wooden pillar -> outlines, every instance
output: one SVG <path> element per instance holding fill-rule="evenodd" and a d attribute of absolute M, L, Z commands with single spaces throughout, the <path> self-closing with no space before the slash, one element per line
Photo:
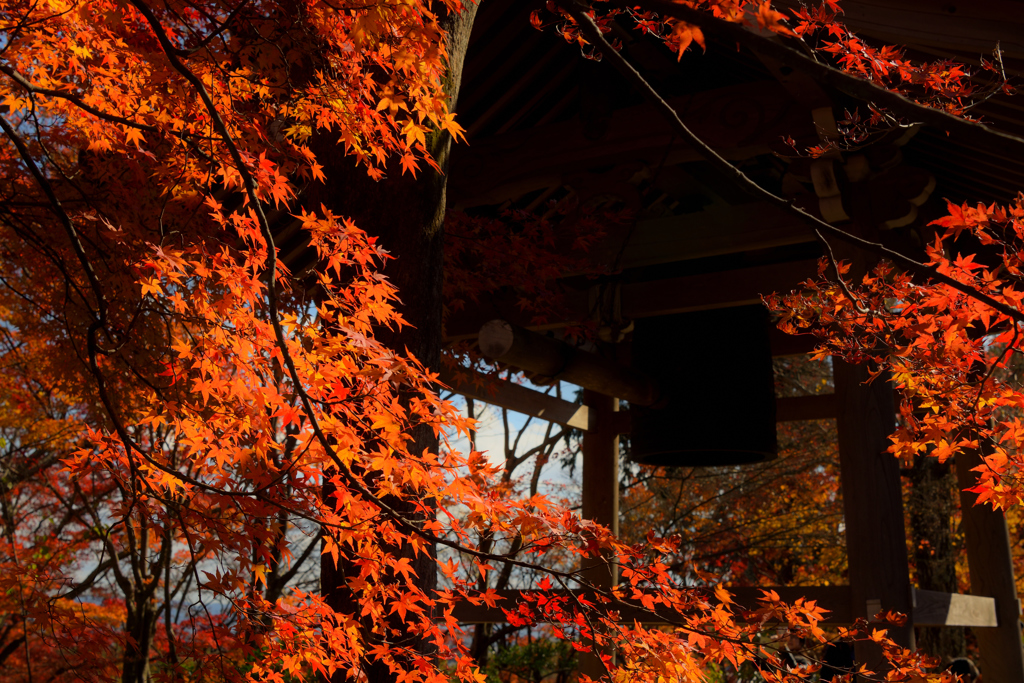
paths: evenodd
<path fill-rule="evenodd" d="M 619 479 L 619 454 L 618 423 L 613 414 L 619 411 L 618 399 L 591 391 L 584 390 L 584 404 L 588 406 L 589 419 L 592 429 L 584 434 L 582 442 L 582 516 L 609 527 L 613 534 L 618 534 L 619 514 L 619 499 L 618 495 Z"/>
<path fill-rule="evenodd" d="M 610 528 L 613 534 L 618 534 L 619 507 L 619 442 L 614 413 L 618 411 L 618 399 L 585 389 L 583 401 L 588 406 L 591 429 L 584 434 L 582 442 L 582 516 Z M 596 567 L 583 573 L 589 582 L 602 586 L 612 587 L 617 581 L 617 572 L 614 565 Z M 605 675 L 605 671 L 598 657 L 588 653 L 580 653 L 580 672 L 596 680 Z"/>
<path fill-rule="evenodd" d="M 852 606 L 852 616 L 869 618 L 879 611 L 898 611 L 908 616 L 907 626 L 897 628 L 886 626 L 892 639 L 904 647 L 913 648 L 912 600 L 903 512 L 900 476 L 897 459 L 887 452 L 888 438 L 896 426 L 892 387 L 884 375 L 867 385 L 868 369 L 836 360 L 834 364 L 835 391 L 838 413 L 837 424 Z M 881 649 L 872 643 L 859 643 L 856 647 L 857 661 L 874 669 L 882 660 Z"/>
<path fill-rule="evenodd" d="M 987 505 L 975 506 L 976 494 L 965 491 L 977 485 L 978 474 L 970 470 L 982 464 L 981 454 L 976 451 L 957 455 L 956 468 L 960 492 L 961 514 L 967 549 L 972 594 L 996 598 L 998 626 L 994 628 L 973 628 L 980 649 L 982 673 L 986 681 L 997 681 L 1001 683 L 1024 683 L 1024 651 L 1022 647 L 1020 624 L 1020 606 L 1017 595 L 1009 536 L 1004 514 Z"/>

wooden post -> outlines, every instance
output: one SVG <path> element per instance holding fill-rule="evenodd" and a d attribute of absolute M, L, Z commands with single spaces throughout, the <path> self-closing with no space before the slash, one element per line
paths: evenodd
<path fill-rule="evenodd" d="M 835 359 L 834 370 L 836 403 L 838 411 L 837 425 L 853 617 L 870 618 L 879 611 L 897 611 L 909 616 L 905 627 L 886 627 L 894 641 L 905 647 L 914 648 L 912 595 L 910 582 L 899 470 L 897 460 L 887 452 L 888 438 L 895 426 L 895 413 L 892 388 L 884 375 L 867 386 L 868 373 L 866 367 L 850 365 Z M 881 650 L 873 643 L 857 643 L 856 659 L 874 669 L 882 662 Z"/>
<path fill-rule="evenodd" d="M 965 490 L 977 485 L 978 474 L 970 470 L 982 464 L 981 454 L 976 451 L 957 455 L 956 468 L 960 492 L 961 514 L 967 549 L 972 594 L 995 597 L 999 625 L 994 628 L 973 628 L 981 654 L 980 666 L 985 680 L 1003 683 L 1024 683 L 1024 651 L 1022 647 L 1020 624 L 1020 606 L 1017 595 L 1009 536 L 1004 514 L 986 505 L 975 505 L 976 495 Z"/>
<path fill-rule="evenodd" d="M 595 391 L 585 390 L 583 400 L 589 411 L 591 429 L 584 434 L 582 442 L 582 516 L 610 528 L 613 534 L 618 534 L 619 503 L 618 486 L 619 441 L 613 414 L 618 411 L 618 400 Z M 612 587 L 617 581 L 617 571 L 613 564 L 593 568 L 583 573 L 589 582 L 602 586 Z M 580 672 L 596 680 L 605 675 L 605 671 L 598 657 L 594 654 L 580 653 Z"/>

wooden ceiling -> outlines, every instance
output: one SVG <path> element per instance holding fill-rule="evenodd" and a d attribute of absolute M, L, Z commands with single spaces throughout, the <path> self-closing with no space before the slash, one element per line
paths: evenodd
<path fill-rule="evenodd" d="M 714 175 L 698 153 L 676 140 L 668 125 L 605 64 L 586 59 L 552 30 L 538 31 L 529 25 L 529 13 L 537 4 L 520 0 L 484 0 L 474 30 L 457 110 L 470 140 L 453 151 L 449 188 L 449 206 L 477 213 L 508 207 L 534 209 L 573 195 L 579 201 L 612 196 L 636 211 L 637 225 L 611 232 L 590 254 L 595 266 L 613 271 L 601 281 L 613 280 L 620 293 L 622 314 L 626 319 L 753 302 L 762 294 L 791 287 L 813 274 L 821 252 L 814 235 L 784 212 L 751 199 Z M 623 29 L 614 36 L 623 41 L 625 56 L 673 103 L 687 124 L 720 153 L 769 188 L 782 193 L 786 174 L 793 175 L 793 151 L 782 140 L 789 136 L 805 147 L 819 142 L 811 111 L 815 101 L 774 77 L 771 69 L 750 52 L 709 38 L 706 51 L 690 50 L 679 61 L 662 45 Z M 913 55 L 930 58 L 951 56 L 977 63 L 980 53 L 990 53 L 999 37 L 1008 71 L 1024 74 L 1024 1 L 940 3 L 923 0 L 844 0 L 849 24 L 868 38 L 907 44 Z M 929 171 L 937 186 L 915 224 L 883 235 L 897 246 L 915 248 L 922 238 L 913 232 L 942 210 L 944 200 L 1007 201 L 1024 185 L 1024 161 L 972 148 L 926 128 L 901 149 L 904 164 Z M 497 292 L 478 307 L 448 320 L 447 334 L 452 339 L 472 337 L 484 321 L 501 317 L 525 324 L 512 296 Z M 1024 135 L 1024 103 L 999 95 L 975 109 L 977 116 L 1008 132 Z M 567 301 L 582 320 L 592 308 L 594 279 L 570 278 L 564 282 Z M 839 93 L 824 92 L 838 113 L 855 103 Z"/>

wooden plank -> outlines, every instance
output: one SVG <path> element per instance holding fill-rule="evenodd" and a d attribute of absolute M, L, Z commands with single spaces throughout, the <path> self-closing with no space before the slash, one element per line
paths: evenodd
<path fill-rule="evenodd" d="M 1024 649 L 1022 649 L 1020 625 L 1021 607 L 1018 601 L 1008 528 L 1003 513 L 986 505 L 975 505 L 977 495 L 967 490 L 977 485 L 978 475 L 973 469 L 983 465 L 982 455 L 975 450 L 957 454 L 955 467 L 958 480 L 963 529 L 967 550 L 971 591 L 976 595 L 991 596 L 995 599 L 999 626 L 992 628 L 978 628 L 974 632 L 979 645 L 981 663 L 987 680 L 1009 683 L 1024 683 Z"/>
<path fill-rule="evenodd" d="M 915 625 L 920 626 L 979 627 L 998 627 L 998 620 L 995 599 L 991 597 L 956 594 L 914 588 L 914 601 L 913 616 Z"/>
<path fill-rule="evenodd" d="M 445 368 L 439 373 L 441 382 L 449 386 L 458 394 L 527 415 L 566 426 L 586 431 L 591 428 L 588 406 L 580 405 L 526 387 L 506 380 L 497 380 L 470 369 L 464 368 L 454 371 Z M 460 379 L 459 375 L 464 375 L 466 379 Z"/>

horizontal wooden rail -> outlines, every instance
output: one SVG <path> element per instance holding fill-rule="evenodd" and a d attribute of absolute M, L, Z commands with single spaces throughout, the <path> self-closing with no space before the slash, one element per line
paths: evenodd
<path fill-rule="evenodd" d="M 851 623 L 850 612 L 850 591 L 848 586 L 810 587 L 775 587 L 763 589 L 746 587 L 728 588 L 734 602 L 741 607 L 739 611 L 756 609 L 759 605 L 758 601 L 763 595 L 763 590 L 774 590 L 785 601 L 791 603 L 802 597 L 816 602 L 830 611 L 828 623 Z M 467 602 L 460 603 L 455 606 L 454 615 L 458 621 L 466 623 L 502 623 L 507 621 L 504 610 L 514 610 L 523 592 L 516 590 L 499 590 L 498 595 L 502 598 L 495 607 L 489 607 L 485 604 L 473 605 Z M 650 624 L 671 623 L 682 618 L 664 610 L 657 610 L 654 614 L 638 605 L 619 604 L 606 606 L 608 610 L 618 612 L 618 621 L 625 623 L 637 622 Z M 554 595 L 562 593 L 555 590 Z"/>
<path fill-rule="evenodd" d="M 467 368 L 452 370 L 445 368 L 440 371 L 440 380 L 458 394 L 540 419 L 586 431 L 591 428 L 588 406 L 581 405 L 505 380 L 492 377 Z M 836 414 L 835 398 L 831 393 L 811 396 L 785 397 L 777 399 L 777 422 L 834 418 Z M 627 434 L 630 430 L 629 411 L 624 411 L 617 415 L 616 431 Z"/>
<path fill-rule="evenodd" d="M 913 623 L 917 626 L 948 627 L 994 627 L 998 625 L 994 598 L 914 589 Z M 822 622 L 831 625 L 847 625 L 854 622 L 850 586 L 805 586 L 801 587 L 777 587 L 763 588 L 739 587 L 727 588 L 734 603 L 747 610 L 757 609 L 766 590 L 775 591 L 783 601 L 791 604 L 801 598 L 815 601 L 817 605 L 829 611 Z M 504 610 L 514 610 L 524 591 L 512 590 L 499 590 L 497 607 L 490 607 L 485 604 L 475 605 L 465 602 L 456 604 L 453 614 L 458 621 L 465 623 L 503 623 L 507 621 Z M 633 604 L 608 605 L 606 610 L 617 612 L 617 620 L 622 623 L 635 622 L 653 624 L 681 621 L 679 616 L 663 610 L 650 611 Z M 878 606 L 869 601 L 868 607 L 871 612 Z M 565 594 L 555 590 L 554 595 Z"/>

